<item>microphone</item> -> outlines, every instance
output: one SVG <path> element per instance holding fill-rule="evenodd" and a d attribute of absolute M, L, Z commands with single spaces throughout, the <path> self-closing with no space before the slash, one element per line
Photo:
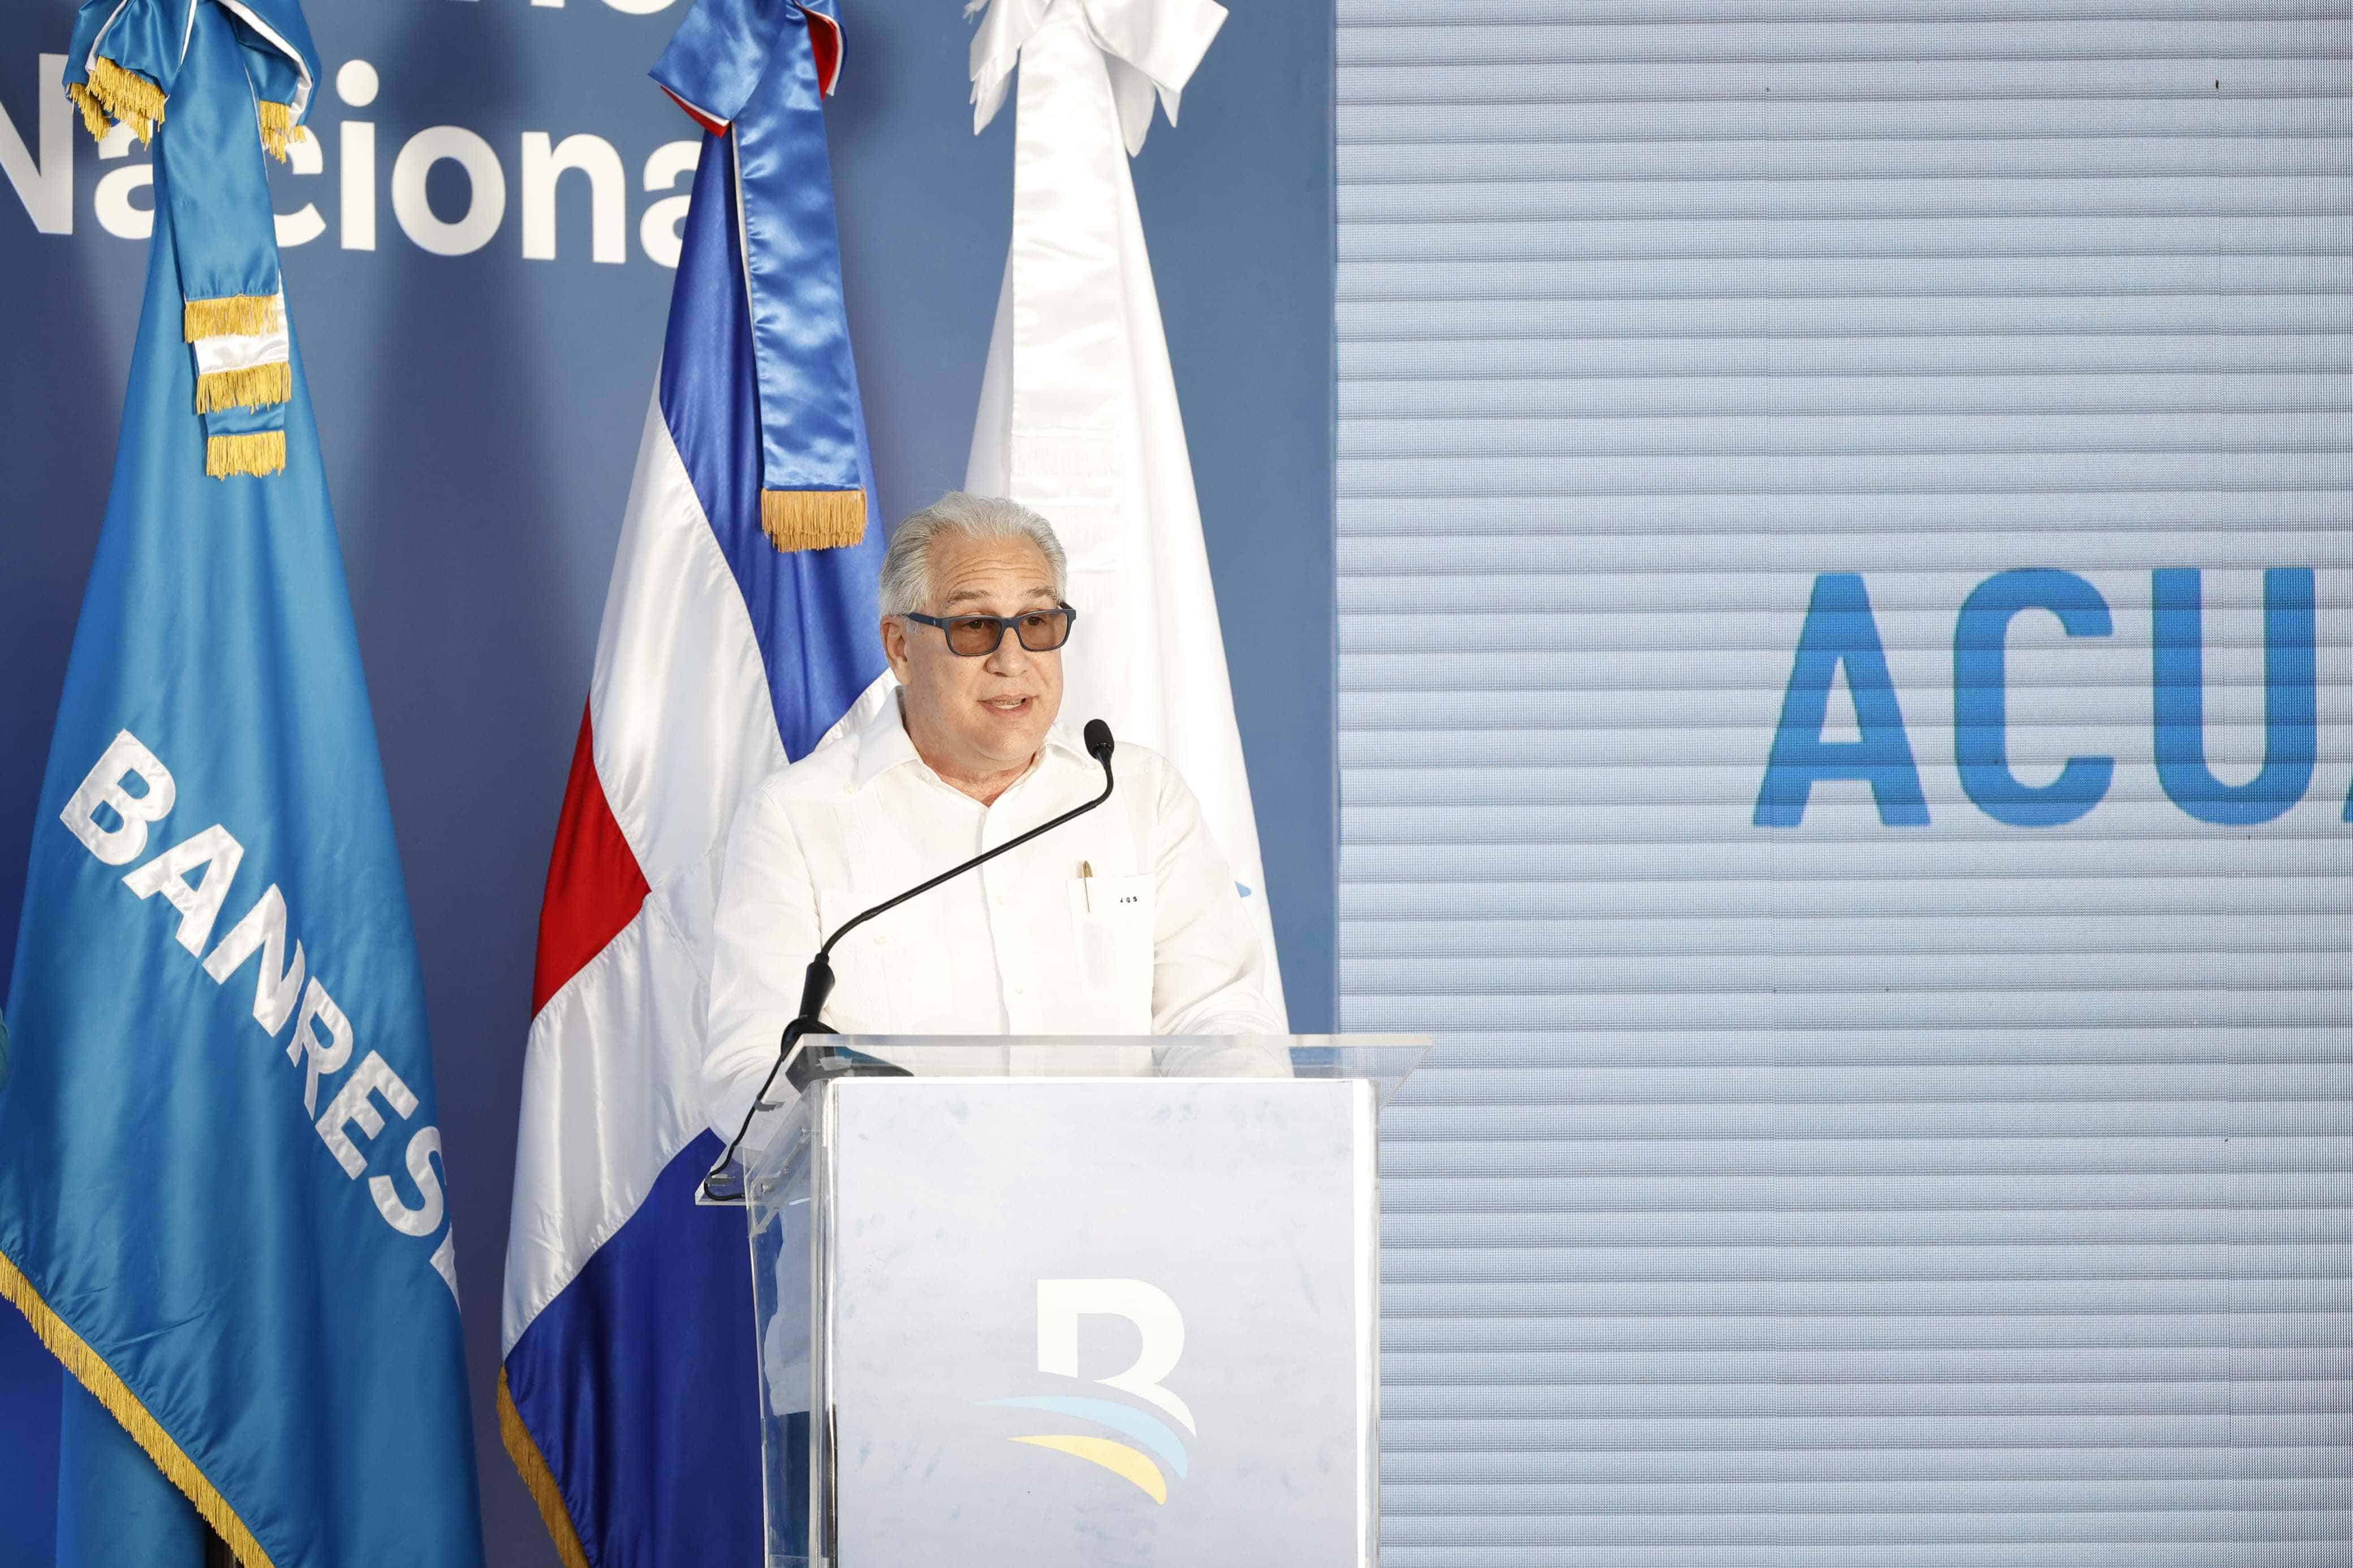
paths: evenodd
<path fill-rule="evenodd" d="M 834 946 L 861 924 L 1104 805 L 1116 784 L 1111 763 L 1116 742 L 1107 723 L 1099 718 L 1089 721 L 1082 732 L 1086 751 L 1103 769 L 1104 784 L 1100 795 L 858 914 L 829 935 L 807 967 L 798 1016 L 788 1024 L 780 1041 L 778 1055 L 737 1132 L 703 1183 L 704 1196 L 713 1202 L 742 1202 L 741 1188 L 729 1194 L 713 1190 L 712 1183 L 730 1166 L 754 1115 L 761 1108 L 780 1069 L 797 1093 L 817 1080 L 861 1076 L 913 1076 L 902 1068 L 852 1052 L 831 1053 L 820 1062 L 800 1047 L 806 1035 L 836 1033 L 821 1021 L 821 1011 L 837 981 L 828 959 Z"/>

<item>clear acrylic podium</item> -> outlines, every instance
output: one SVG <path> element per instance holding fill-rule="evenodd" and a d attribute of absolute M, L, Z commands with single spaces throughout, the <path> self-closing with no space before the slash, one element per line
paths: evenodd
<path fill-rule="evenodd" d="M 1252 1040 L 831 1037 L 810 1045 L 897 1068 L 909 1076 L 830 1079 L 758 1113 L 743 1158 L 759 1350 L 767 1568 L 1369 1568 L 1377 1560 L 1378 1110 L 1428 1048 L 1419 1038 L 1293 1037 Z"/>

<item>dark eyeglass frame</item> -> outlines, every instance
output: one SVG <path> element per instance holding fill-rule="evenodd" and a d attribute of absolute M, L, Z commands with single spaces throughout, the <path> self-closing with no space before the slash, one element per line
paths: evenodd
<path fill-rule="evenodd" d="M 938 617 L 910 612 L 904 613 L 905 619 L 942 629 L 949 650 L 959 657 L 987 658 L 1000 648 L 1006 630 L 1012 629 L 1019 645 L 1026 650 L 1034 653 L 1056 650 L 1066 645 L 1077 619 L 1077 611 L 1066 603 L 1057 605 L 1052 611 L 1031 610 L 1009 616 L 975 615 Z M 1061 619 L 1061 635 L 1045 647 L 1032 646 L 1020 630 L 1020 624 L 1032 616 L 1059 616 Z M 986 647 L 968 651 L 955 646 L 958 627 L 993 624 L 997 633 Z"/>

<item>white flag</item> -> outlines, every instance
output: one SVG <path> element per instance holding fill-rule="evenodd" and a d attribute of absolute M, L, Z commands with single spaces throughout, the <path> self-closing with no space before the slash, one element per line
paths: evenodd
<path fill-rule="evenodd" d="M 1065 712 L 1106 720 L 1119 737 L 1161 752 L 1193 788 L 1266 944 L 1272 1001 L 1282 1005 L 1257 832 L 1183 426 L 1127 158 L 1142 147 L 1156 100 L 1175 124 L 1181 91 L 1227 14 L 1210 0 L 993 0 L 971 51 L 976 132 L 994 117 L 1019 65 L 1012 232 L 965 488 L 1017 500 L 1051 521 L 1070 554 L 1071 599 L 1084 617 L 1065 658 Z"/>

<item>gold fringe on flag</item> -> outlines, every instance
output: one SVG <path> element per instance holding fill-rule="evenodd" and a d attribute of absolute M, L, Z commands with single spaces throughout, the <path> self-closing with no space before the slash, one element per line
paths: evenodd
<path fill-rule="evenodd" d="M 762 499 L 762 529 L 773 545 L 781 552 L 842 547 L 861 542 L 866 525 L 865 495 L 861 489 L 844 490 L 763 490 Z"/>
<path fill-rule="evenodd" d="M 506 1373 L 501 1368 L 498 1384 L 497 1399 L 501 1435 L 505 1448 L 537 1506 L 565 1568 L 588 1568 L 586 1556 L 553 1472 L 513 1403 Z"/>
<path fill-rule="evenodd" d="M 71 83 L 67 86 L 67 93 L 79 111 L 85 127 L 94 138 L 102 141 L 112 128 L 103 105 L 86 83 Z"/>
<path fill-rule="evenodd" d="M 195 408 L 200 414 L 230 408 L 254 408 L 285 403 L 290 399 L 292 387 L 290 362 L 284 361 L 200 374 L 195 389 Z"/>
<path fill-rule="evenodd" d="M 290 143 L 302 141 L 308 134 L 306 128 L 294 123 L 291 104 L 262 100 L 258 105 L 261 140 L 266 153 L 281 163 L 288 162 L 288 148 Z"/>
<path fill-rule="evenodd" d="M 166 95 L 157 84 L 101 57 L 90 62 L 89 90 L 111 118 L 130 125 L 143 143 L 151 140 L 154 126 L 165 119 Z"/>
<path fill-rule="evenodd" d="M 188 342 L 218 335 L 252 335 L 281 330 L 282 321 L 276 297 L 246 295 L 186 300 L 184 307 L 184 339 Z"/>
<path fill-rule="evenodd" d="M 212 437 L 207 439 L 206 475 L 219 479 L 238 475 L 263 477 L 281 471 L 286 467 L 286 447 L 283 430 Z"/>
<path fill-rule="evenodd" d="M 64 1366 L 128 1432 L 170 1481 L 189 1498 L 203 1519 L 230 1549 L 243 1568 L 275 1568 L 269 1555 L 219 1492 L 121 1379 L 111 1366 L 47 1306 L 27 1279 L 5 1254 L 0 1254 L 0 1293 L 24 1314 L 37 1336 Z"/>

